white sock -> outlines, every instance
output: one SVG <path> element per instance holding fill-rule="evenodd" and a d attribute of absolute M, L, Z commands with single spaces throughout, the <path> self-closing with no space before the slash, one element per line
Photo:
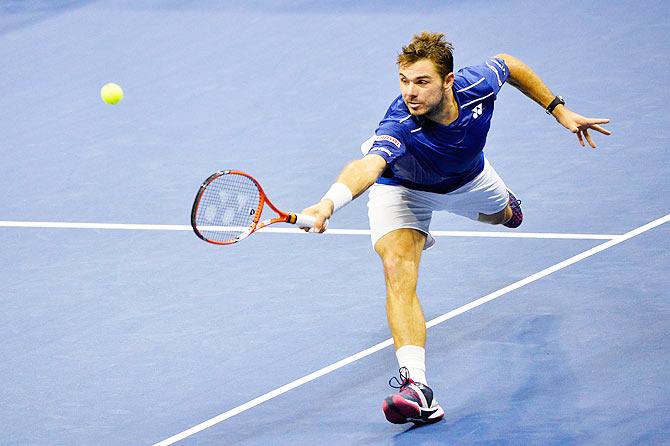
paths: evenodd
<path fill-rule="evenodd" d="M 406 345 L 399 348 L 396 352 L 397 359 L 400 367 L 406 367 L 409 371 L 410 377 L 413 381 L 428 385 L 425 374 L 425 349 L 422 347 L 411 345 Z"/>

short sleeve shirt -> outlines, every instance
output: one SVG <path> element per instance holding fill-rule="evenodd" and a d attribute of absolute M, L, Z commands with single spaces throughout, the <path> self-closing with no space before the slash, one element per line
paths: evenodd
<path fill-rule="evenodd" d="M 481 64 L 464 68 L 456 72 L 453 87 L 454 96 L 459 108 L 459 117 L 453 122 L 446 126 L 427 119 L 411 115 L 401 96 L 397 97 L 387 111 L 375 132 L 374 142 L 369 152 L 382 156 L 388 164 L 387 169 L 377 182 L 383 184 L 402 185 L 408 188 L 440 193 L 446 193 L 457 189 L 473 179 L 483 170 L 484 164 L 483 152 L 494 108 L 494 100 L 510 73 L 503 59 L 492 58 Z"/>

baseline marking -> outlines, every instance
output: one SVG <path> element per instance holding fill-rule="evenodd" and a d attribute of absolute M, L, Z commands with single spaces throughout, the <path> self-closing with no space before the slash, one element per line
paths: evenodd
<path fill-rule="evenodd" d="M 426 324 L 427 328 L 432 327 L 531 283 L 607 249 L 670 221 L 670 214 L 651 222 L 565 260 L 494 292 L 480 298 L 431 320 Z M 393 344 L 393 339 L 388 339 L 371 347 L 282 386 L 212 418 L 157 443 L 152 446 L 167 446 L 208 428 L 278 396 L 376 352 Z"/>
<path fill-rule="evenodd" d="M 0 227 L 17 228 L 44 228 L 67 229 L 94 229 L 117 230 L 143 230 L 166 231 L 192 231 L 191 225 L 127 224 L 101 223 L 57 222 L 29 221 L 0 221 Z M 524 238 L 547 239 L 572 239 L 595 240 L 611 240 L 620 237 L 620 235 L 604 234 L 580 234 L 558 233 L 511 232 L 493 231 L 441 231 L 437 230 L 430 233 L 436 237 L 473 237 L 496 238 Z M 323 234 L 328 235 L 370 235 L 370 230 L 354 229 L 329 229 Z M 260 229 L 259 233 L 281 233 L 306 234 L 306 232 L 296 228 L 268 228 Z"/>

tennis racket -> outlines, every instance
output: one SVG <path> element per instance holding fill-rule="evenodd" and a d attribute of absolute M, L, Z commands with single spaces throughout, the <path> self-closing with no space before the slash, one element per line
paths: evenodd
<path fill-rule="evenodd" d="M 258 230 L 275 223 L 290 223 L 306 228 L 312 228 L 315 223 L 315 218 L 308 215 L 293 213 L 289 213 L 279 210 L 267 197 L 258 181 L 250 175 L 241 171 L 229 170 L 215 172 L 203 182 L 198 191 L 191 211 L 191 225 L 196 235 L 203 240 L 210 243 L 221 245 L 233 244 L 242 240 Z M 277 214 L 275 218 L 270 218 L 260 221 L 266 203 Z"/>

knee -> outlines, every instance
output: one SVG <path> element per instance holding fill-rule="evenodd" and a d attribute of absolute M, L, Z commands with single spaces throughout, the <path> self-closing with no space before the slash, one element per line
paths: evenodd
<path fill-rule="evenodd" d="M 382 258 L 384 274 L 388 297 L 395 297 L 403 300 L 412 296 L 416 291 L 416 287 L 418 279 L 418 260 L 407 254 L 400 251 L 395 250 L 391 253 L 387 252 Z"/>
<path fill-rule="evenodd" d="M 382 259 L 387 296 L 387 305 L 394 305 L 398 304 L 403 306 L 410 305 L 414 305 L 417 300 L 416 291 L 418 276 L 418 271 L 419 259 L 401 250 L 394 249 L 383 254 Z"/>
<path fill-rule="evenodd" d="M 392 252 L 383 256 L 382 261 L 385 273 L 387 277 L 399 277 L 406 274 L 410 271 L 416 270 L 415 260 L 412 257 L 401 252 Z"/>

